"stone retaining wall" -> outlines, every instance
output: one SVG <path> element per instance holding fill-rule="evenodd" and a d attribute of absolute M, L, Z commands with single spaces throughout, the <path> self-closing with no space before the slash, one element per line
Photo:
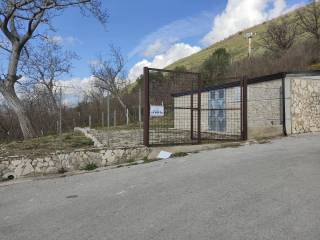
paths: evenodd
<path fill-rule="evenodd" d="M 54 174 L 58 173 L 62 170 L 69 171 L 75 171 L 83 169 L 87 164 L 92 163 L 96 164 L 97 167 L 104 167 L 112 165 L 124 163 L 133 160 L 139 160 L 147 157 L 149 153 L 149 149 L 145 147 L 139 147 L 137 148 L 127 148 L 105 149 L 103 148 L 86 150 L 82 150 L 66 153 L 54 153 L 49 156 L 40 158 L 35 158 L 33 159 L 21 156 L 14 156 L 0 159 L 0 179 L 8 179 L 8 177 L 20 178 L 21 177 L 40 176 L 50 174 Z"/>
<path fill-rule="evenodd" d="M 291 98 L 292 106 L 291 110 L 292 126 L 292 133 L 296 134 L 300 133 L 315 132 L 320 132 L 320 78 L 314 79 L 310 78 L 308 79 L 296 78 L 291 80 Z"/>

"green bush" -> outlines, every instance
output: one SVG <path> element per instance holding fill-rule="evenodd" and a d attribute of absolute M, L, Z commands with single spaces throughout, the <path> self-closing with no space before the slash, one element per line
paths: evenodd
<path fill-rule="evenodd" d="M 98 166 L 94 163 L 87 163 L 83 169 L 81 170 L 92 171 L 98 168 Z"/>

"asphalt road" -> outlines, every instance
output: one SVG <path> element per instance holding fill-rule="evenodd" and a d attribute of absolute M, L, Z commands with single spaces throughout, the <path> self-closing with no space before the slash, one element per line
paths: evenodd
<path fill-rule="evenodd" d="M 185 157 L 124 168 L 63 178 L 20 183 L 0 188 L 0 240 L 75 240 L 108 239 L 121 240 L 168 239 L 195 240 L 210 239 L 219 240 L 284 239 L 313 240 L 320 239 L 320 135 L 309 135 L 275 140 L 271 143 L 203 152 Z"/>

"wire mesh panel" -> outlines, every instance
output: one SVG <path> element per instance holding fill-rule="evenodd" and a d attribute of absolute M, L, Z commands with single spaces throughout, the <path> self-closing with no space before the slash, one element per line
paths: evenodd
<path fill-rule="evenodd" d="M 209 88 L 204 92 L 202 94 L 202 99 L 201 112 L 202 116 L 201 127 L 201 134 L 202 140 L 234 140 L 241 139 L 241 89 L 240 84 L 239 86 L 225 87 L 213 88 Z"/>
<path fill-rule="evenodd" d="M 169 71 L 157 69 L 147 69 L 146 75 L 146 89 L 149 89 L 146 96 L 146 106 L 149 106 L 149 118 L 144 130 L 148 132 L 145 138 L 148 138 L 147 144 L 152 145 L 185 144 L 189 144 L 220 140 L 233 140 L 241 138 L 241 108 L 241 99 L 240 82 L 231 87 L 203 87 L 199 73 Z"/>
<path fill-rule="evenodd" d="M 171 71 L 155 69 L 149 69 L 149 103 L 150 107 L 149 126 L 149 145 L 157 145 L 180 144 L 193 143 L 197 141 L 198 123 L 196 112 L 199 111 L 196 104 L 198 102 L 199 76 L 197 73 Z"/>

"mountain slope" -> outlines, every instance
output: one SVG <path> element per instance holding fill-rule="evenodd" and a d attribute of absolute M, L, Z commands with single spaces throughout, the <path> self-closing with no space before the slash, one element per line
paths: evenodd
<path fill-rule="evenodd" d="M 259 43 L 259 37 L 267 28 L 269 23 L 273 21 L 279 21 L 283 17 L 294 18 L 297 10 L 296 10 L 287 14 L 274 19 L 255 26 L 244 30 L 237 33 L 221 41 L 216 43 L 205 49 L 204 49 L 197 53 L 185 58 L 181 59 L 174 63 L 168 66 L 167 69 L 173 69 L 179 66 L 185 66 L 188 70 L 198 71 L 201 65 L 216 49 L 221 48 L 226 48 L 231 55 L 233 62 L 248 56 L 248 39 L 244 35 L 248 32 L 253 32 L 258 34 L 253 38 L 252 46 L 253 48 L 253 55 L 257 56 L 262 54 L 266 51 Z"/>

